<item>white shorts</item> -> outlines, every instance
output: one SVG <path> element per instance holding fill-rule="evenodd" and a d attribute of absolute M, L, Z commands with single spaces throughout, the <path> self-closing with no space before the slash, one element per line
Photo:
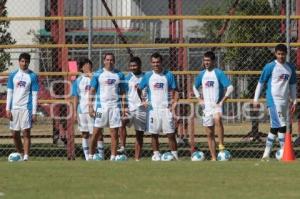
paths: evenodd
<path fill-rule="evenodd" d="M 94 127 L 101 128 L 107 127 L 112 128 L 117 128 L 121 127 L 122 123 L 121 119 L 120 108 L 110 107 L 108 108 L 97 108 L 95 117 L 94 126 Z"/>
<path fill-rule="evenodd" d="M 152 134 L 157 134 L 161 132 L 164 134 L 168 134 L 176 132 L 175 131 L 174 119 L 171 111 L 167 108 L 165 109 L 163 109 L 149 110 L 147 114 L 147 132 L 151 133 Z"/>
<path fill-rule="evenodd" d="M 88 113 L 81 113 L 83 114 L 78 114 L 78 128 L 80 132 L 89 132 L 91 135 L 93 132 L 94 118 L 90 117 Z"/>
<path fill-rule="evenodd" d="M 130 111 L 128 116 L 127 117 L 128 121 L 127 126 L 130 127 L 133 125 L 135 129 L 135 130 L 140 131 L 146 131 L 146 122 L 147 114 L 146 109 L 145 107 L 141 107 L 133 111 Z"/>
<path fill-rule="evenodd" d="M 204 110 L 203 111 L 203 116 L 202 118 L 203 126 L 207 127 L 212 126 L 214 126 L 214 119 L 216 115 L 217 114 L 221 114 L 222 116 L 222 107 L 216 106 L 217 105 L 213 105 L 209 106 L 205 106 Z"/>
<path fill-rule="evenodd" d="M 289 109 L 288 105 L 276 105 L 272 107 L 268 107 L 270 118 L 271 129 L 272 128 L 278 128 L 282 127 L 287 126 L 287 125 L 289 121 Z"/>
<path fill-rule="evenodd" d="M 21 109 L 17 110 L 11 110 L 12 116 L 12 121 L 10 121 L 10 129 L 14 131 L 18 131 L 31 128 L 32 126 L 32 113 L 25 109 Z"/>

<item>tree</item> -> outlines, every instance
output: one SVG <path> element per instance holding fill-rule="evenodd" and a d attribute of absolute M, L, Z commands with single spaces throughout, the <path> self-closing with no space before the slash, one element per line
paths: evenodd
<path fill-rule="evenodd" d="M 197 33 L 212 42 L 239 43 L 250 43 L 273 42 L 284 42 L 284 36 L 280 31 L 280 20 L 231 20 L 224 34 L 219 41 L 218 33 L 224 24 L 224 20 L 203 20 L 201 25 L 193 27 L 190 31 L 194 33 Z M 265 64 L 271 61 L 273 57 L 272 49 L 265 47 L 249 48 L 251 47 L 243 47 L 239 48 L 228 48 L 221 50 L 224 54 L 223 63 L 229 70 L 261 70 Z M 270 15 L 279 14 L 279 6 L 275 4 L 277 2 L 273 0 L 271 5 L 269 0 L 240 0 L 235 10 L 235 15 Z M 233 0 L 224 0 L 220 6 L 216 6 L 215 4 L 210 4 L 203 8 L 199 11 L 200 15 L 227 15 L 229 9 L 235 1 Z M 240 86 L 240 92 L 236 92 L 236 97 L 253 97 L 256 84 L 257 77 L 250 76 L 252 77 L 243 78 L 239 84 L 236 79 L 234 80 L 236 85 L 246 85 L 244 87 Z"/>
<path fill-rule="evenodd" d="M 8 45 L 16 43 L 16 41 L 14 40 L 9 32 L 7 32 L 7 28 L 9 27 L 10 22 L 8 21 L 0 21 L 0 44 L 3 45 Z M 6 66 L 10 63 L 8 63 L 10 59 L 10 54 L 3 49 L 0 49 L 0 72 L 1 72 L 7 69 Z M 8 0 L 0 0 L 0 16 L 3 17 L 7 17 L 7 11 L 5 6 L 7 1 Z"/>

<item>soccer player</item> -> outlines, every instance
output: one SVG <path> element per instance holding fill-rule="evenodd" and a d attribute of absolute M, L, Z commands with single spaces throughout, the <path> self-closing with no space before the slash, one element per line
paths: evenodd
<path fill-rule="evenodd" d="M 159 133 L 161 132 L 167 135 L 169 141 L 169 145 L 171 152 L 175 159 L 178 159 L 177 146 L 175 134 L 174 123 L 174 119 L 172 113 L 174 109 L 177 102 L 176 82 L 173 74 L 162 66 L 162 57 L 159 53 L 155 53 L 151 55 L 151 64 L 153 70 L 146 73 L 142 79 L 138 87 L 138 92 L 141 100 L 143 100 L 144 105 L 147 106 L 147 131 L 151 134 L 152 138 L 152 146 L 153 152 L 152 161 L 160 161 L 161 157 L 159 151 Z M 147 101 L 142 99 L 142 92 L 143 88 L 147 90 Z"/>
<path fill-rule="evenodd" d="M 38 82 L 38 78 L 36 74 L 28 68 L 30 63 L 30 55 L 27 53 L 22 53 L 19 57 L 19 69 L 9 74 L 7 85 L 6 115 L 10 122 L 10 128 L 12 132 L 14 142 L 17 151 L 23 155 L 23 160 L 26 161 L 29 159 L 30 146 L 31 144 L 30 131 L 32 127 L 32 123 L 36 121 L 37 102 L 37 98 L 39 87 Z M 23 134 L 24 144 L 24 148 L 21 139 L 20 134 L 21 130 Z"/>
<path fill-rule="evenodd" d="M 118 133 L 118 128 L 121 127 L 121 104 L 120 100 L 121 96 L 125 94 L 125 77 L 123 73 L 114 68 L 115 60 L 114 54 L 110 53 L 105 53 L 103 61 L 104 67 L 94 73 L 91 82 L 91 86 L 89 94 L 89 113 L 91 117 L 95 117 L 93 132 L 92 138 L 91 139 L 89 159 L 92 159 L 95 152 L 96 144 L 98 137 L 102 135 L 102 130 L 105 126 L 110 128 L 111 142 L 111 155 L 110 160 L 114 161 L 117 153 Z M 93 101 L 95 95 L 96 104 L 94 109 Z M 124 97 L 121 99 L 125 99 Z"/>
<path fill-rule="evenodd" d="M 267 89 L 266 93 L 267 105 L 269 111 L 270 119 L 270 131 L 267 136 L 266 145 L 262 159 L 263 160 L 268 162 L 273 143 L 277 135 L 281 149 L 284 144 L 284 140 L 285 134 L 289 120 L 289 112 L 294 113 L 297 101 L 296 100 L 296 75 L 295 68 L 291 63 L 286 62 L 287 48 L 284 44 L 278 44 L 275 48 L 275 54 L 276 60 L 273 61 L 265 65 L 257 85 L 256 89 L 253 103 L 256 108 L 258 105 L 258 100 L 262 90 L 265 82 L 267 85 Z M 291 108 L 289 108 L 289 102 L 290 98 L 292 101 Z"/>
<path fill-rule="evenodd" d="M 127 96 L 126 97 L 128 105 L 128 111 L 126 108 L 125 115 L 125 119 L 121 128 L 126 129 L 126 124 L 129 128 L 133 124 L 136 132 L 135 153 L 135 161 L 139 161 L 141 157 L 141 152 L 143 144 L 143 136 L 146 129 L 146 109 L 139 97 L 137 90 L 138 86 L 141 81 L 144 74 L 141 69 L 142 63 L 139 57 L 132 57 L 129 62 L 129 67 L 130 73 L 125 77 L 126 83 L 126 92 Z M 142 96 L 142 97 L 145 102 L 145 91 Z M 127 135 L 123 135 L 123 139 L 123 143 L 126 143 L 124 137 Z M 123 132 L 127 132 L 124 129 Z"/>
<path fill-rule="evenodd" d="M 82 134 L 82 146 L 86 161 L 87 159 L 88 161 L 89 147 L 89 140 L 90 134 L 94 134 L 93 133 L 94 118 L 89 115 L 88 106 L 88 101 L 90 88 L 90 84 L 92 75 L 92 69 L 93 65 L 91 61 L 90 60 L 86 58 L 81 61 L 79 66 L 82 73 L 73 83 L 72 90 L 72 96 L 74 96 L 75 118 L 77 119 L 78 123 L 79 130 Z M 99 155 L 103 157 L 103 150 L 104 152 L 103 145 L 103 138 L 101 137 L 97 144 L 97 148 L 99 153 Z"/>
<path fill-rule="evenodd" d="M 194 93 L 200 104 L 203 108 L 203 125 L 206 133 L 208 137 L 208 145 L 210 152 L 212 161 L 216 161 L 216 151 L 215 130 L 218 136 L 219 148 L 220 152 L 225 149 L 224 144 L 224 129 L 221 117 L 222 117 L 222 108 L 224 103 L 227 99 L 233 90 L 233 86 L 231 85 L 230 81 L 223 71 L 216 67 L 215 62 L 215 54 L 211 51 L 209 51 L 204 54 L 203 62 L 204 70 L 200 71 L 199 75 L 196 77 L 193 88 Z M 199 90 L 200 86 L 202 89 L 202 96 L 200 95 Z M 225 89 L 226 89 L 226 93 L 224 94 Z"/>

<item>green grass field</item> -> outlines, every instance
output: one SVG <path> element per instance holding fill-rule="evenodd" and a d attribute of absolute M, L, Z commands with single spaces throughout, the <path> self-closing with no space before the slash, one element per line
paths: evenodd
<path fill-rule="evenodd" d="M 204 198 L 211 199 L 216 198 L 220 199 L 224 198 L 233 199 L 237 198 L 246 199 L 252 199 L 261 198 L 265 199 L 288 198 L 300 198 L 300 192 L 299 186 L 300 180 L 300 163 L 298 162 L 285 164 L 277 161 L 265 162 L 261 162 L 258 160 L 247 161 L 213 162 L 206 161 L 200 162 L 181 161 L 177 162 L 152 162 L 148 160 L 137 162 L 130 160 L 126 162 L 111 162 L 107 161 L 97 162 L 73 161 L 62 161 L 47 160 L 43 161 L 35 161 L 10 163 L 3 161 L 0 162 L 0 198 L 20 198 L 24 199 L 31 198 L 53 198 L 57 199 L 64 198 L 82 198 L 129 199 L 159 199 L 163 198 L 182 199 L 192 198 L 193 199 Z"/>

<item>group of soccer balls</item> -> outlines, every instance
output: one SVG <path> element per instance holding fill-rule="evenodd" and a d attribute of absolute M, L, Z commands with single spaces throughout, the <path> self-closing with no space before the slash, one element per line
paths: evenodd
<path fill-rule="evenodd" d="M 228 161 L 232 159 L 232 157 L 229 151 L 225 150 L 224 151 L 220 151 L 217 156 L 217 160 L 220 161 Z M 201 151 L 196 151 L 192 153 L 191 157 L 191 161 L 201 161 L 205 160 L 205 156 L 203 152 Z M 22 157 L 20 153 L 19 153 L 13 152 L 15 153 L 11 153 L 8 157 L 8 161 L 10 162 L 13 162 L 22 161 Z M 161 161 L 171 161 L 175 159 L 171 152 L 166 152 L 161 155 Z M 121 154 L 116 156 L 115 161 L 125 161 L 127 160 L 127 156 L 125 154 Z M 280 149 L 275 152 L 275 157 L 277 160 L 281 160 L 283 153 L 283 149 Z M 93 160 L 103 160 L 103 157 L 99 155 L 95 154 L 93 157 Z"/>
<path fill-rule="evenodd" d="M 217 156 L 217 160 L 220 161 L 227 161 L 231 160 L 232 157 L 229 151 L 225 150 L 224 151 L 220 151 Z M 191 157 L 192 162 L 193 161 L 203 161 L 205 158 L 205 156 L 203 152 L 201 151 L 194 151 Z"/>

